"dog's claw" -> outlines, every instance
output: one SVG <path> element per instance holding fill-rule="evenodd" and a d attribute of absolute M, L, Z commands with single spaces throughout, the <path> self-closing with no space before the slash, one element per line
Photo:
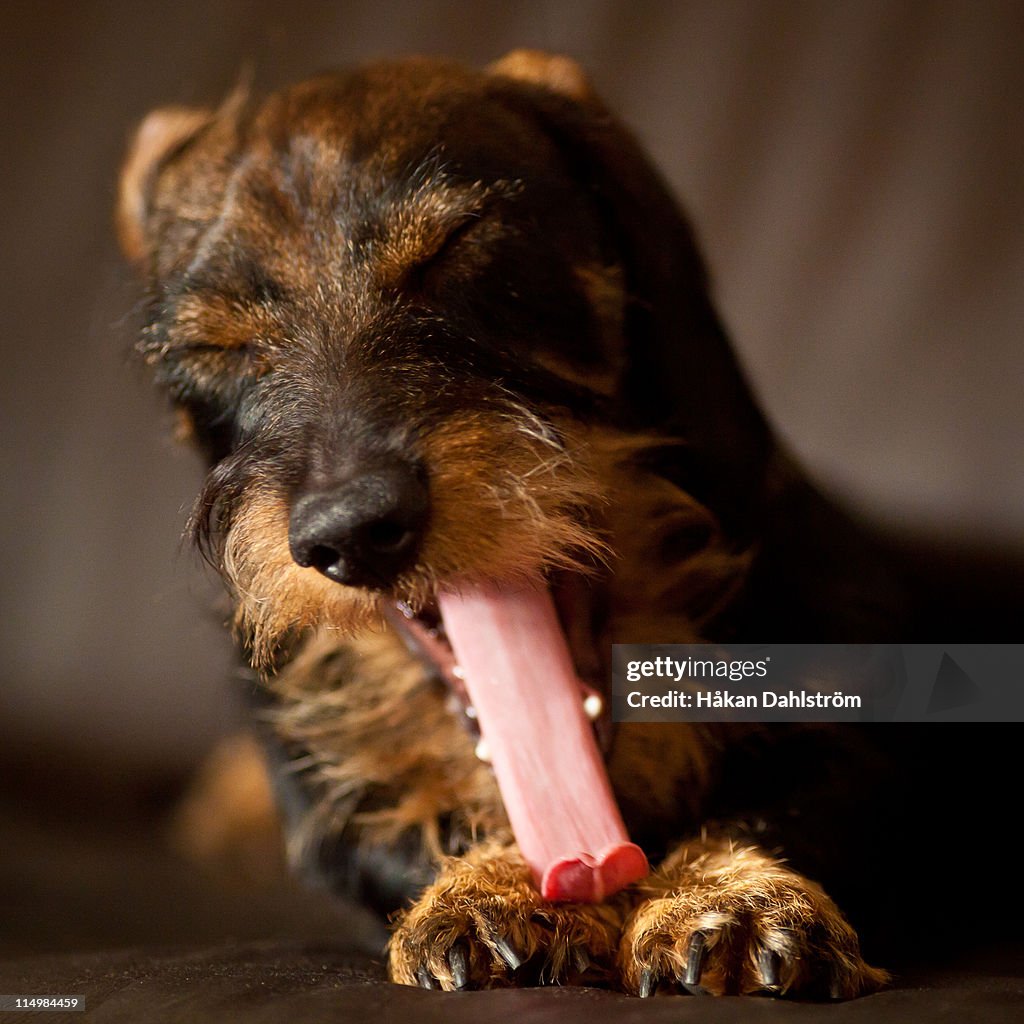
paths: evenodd
<path fill-rule="evenodd" d="M 778 953 L 770 949 L 764 948 L 759 952 L 758 963 L 763 985 L 766 989 L 775 990 L 779 987 L 779 974 L 781 959 Z"/>
<path fill-rule="evenodd" d="M 468 966 L 466 949 L 462 942 L 458 942 L 451 947 L 448 953 L 448 961 L 454 987 L 459 990 L 464 989 L 468 982 Z"/>
<path fill-rule="evenodd" d="M 523 958 L 517 952 L 507 938 L 503 937 L 492 937 L 492 944 L 495 950 L 511 971 L 515 971 L 523 964 Z"/>
<path fill-rule="evenodd" d="M 703 932 L 696 932 L 690 940 L 685 968 L 682 978 L 682 983 L 687 989 L 692 991 L 691 986 L 699 986 L 700 979 L 707 950 L 706 943 L 706 937 Z"/>
<path fill-rule="evenodd" d="M 420 966 L 416 971 L 416 978 L 421 988 L 429 990 L 434 990 L 437 986 L 434 979 L 424 966 Z"/>
<path fill-rule="evenodd" d="M 650 997 L 654 994 L 655 984 L 655 976 L 650 970 L 644 969 L 640 975 L 637 994 L 641 998 L 646 998 Z"/>

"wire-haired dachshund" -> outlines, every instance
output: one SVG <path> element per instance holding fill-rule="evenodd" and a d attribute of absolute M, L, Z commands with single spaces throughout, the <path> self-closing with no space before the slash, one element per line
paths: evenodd
<path fill-rule="evenodd" d="M 611 724 L 606 711 L 611 643 L 784 639 L 849 642 L 900 638 L 900 594 L 854 525 L 816 492 L 781 448 L 746 385 L 712 302 L 694 236 L 655 170 L 570 59 L 518 50 L 478 73 L 436 60 L 409 59 L 316 78 L 258 100 L 239 89 L 217 109 L 160 108 L 139 127 L 122 175 L 117 222 L 123 248 L 147 281 L 148 315 L 138 347 L 210 468 L 191 523 L 195 539 L 220 572 L 234 601 L 236 633 L 259 676 L 263 722 L 293 863 L 395 917 L 389 964 L 394 981 L 450 989 L 555 981 L 612 984 L 644 997 L 660 990 L 850 997 L 878 988 L 886 975 L 861 959 L 857 935 L 820 885 L 815 850 L 856 851 L 864 818 L 845 810 L 826 826 L 806 825 L 801 808 L 829 804 L 835 759 L 855 756 L 856 734 L 794 726 Z M 470 592 L 487 615 L 511 595 L 558 624 L 561 641 L 526 643 L 534 672 L 520 692 L 543 707 L 559 642 L 569 653 L 619 813 L 657 870 L 602 901 L 545 900 L 511 828 L 458 649 L 473 643 L 473 627 L 446 628 L 446 611 Z M 530 730 L 514 716 L 488 724 L 486 740 L 538 764 L 578 741 L 554 727 Z M 552 773 L 547 799 L 526 800 L 535 827 L 558 829 L 556 795 L 568 780 Z M 500 624 L 480 633 L 502 644 Z"/>

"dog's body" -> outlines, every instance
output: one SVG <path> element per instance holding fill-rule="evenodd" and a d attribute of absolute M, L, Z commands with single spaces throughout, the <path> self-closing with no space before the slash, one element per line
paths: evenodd
<path fill-rule="evenodd" d="M 817 758 L 815 783 L 828 787 L 832 760 L 862 758 L 857 735 L 807 730 L 622 724 L 609 742 L 607 765 L 629 832 L 662 865 L 649 880 L 604 905 L 544 904 L 516 850 L 491 769 L 479 760 L 451 689 L 385 619 L 396 601 L 425 620 L 438 585 L 461 580 L 511 581 L 540 573 L 551 583 L 580 676 L 600 686 L 612 643 L 788 638 L 843 642 L 902 639 L 902 597 L 854 526 L 812 490 L 781 452 L 742 379 L 707 294 L 703 268 L 687 227 L 647 162 L 568 60 L 517 52 L 480 74 L 425 60 L 382 65 L 348 76 L 324 76 L 255 104 L 236 96 L 218 111 L 160 110 L 143 124 L 123 176 L 120 216 L 122 244 L 146 272 L 153 304 L 141 347 L 212 467 L 196 516 L 196 533 L 229 582 L 244 643 L 265 680 L 262 714 L 281 762 L 276 772 L 293 858 L 386 911 L 416 900 L 398 920 L 390 955 L 395 980 L 451 988 L 535 979 L 609 980 L 642 995 L 675 983 L 717 993 L 767 991 L 849 997 L 879 987 L 885 975 L 862 961 L 855 934 L 823 891 L 773 856 L 780 843 L 787 855 L 830 845 L 856 856 L 856 816 L 847 808 L 826 834 L 804 835 L 791 810 L 810 788 L 797 772 L 747 771 L 751 759 L 785 747 L 780 766 Z"/>

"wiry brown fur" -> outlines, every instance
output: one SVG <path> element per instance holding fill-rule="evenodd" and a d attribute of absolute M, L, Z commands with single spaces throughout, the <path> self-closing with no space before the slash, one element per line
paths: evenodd
<path fill-rule="evenodd" d="M 309 570 L 301 570 L 284 557 L 274 559 L 256 546 L 257 561 L 271 571 L 300 576 L 299 594 L 307 583 L 313 588 L 309 606 L 319 627 L 294 659 L 267 682 L 282 703 L 271 715 L 280 734 L 309 753 L 328 795 L 312 811 L 303 835 L 322 835 L 324 814 L 337 823 L 354 803 L 353 794 L 374 785 L 392 785 L 404 795 L 394 807 L 363 820 L 375 842 L 389 842 L 403 829 L 418 828 L 432 857 L 442 853 L 437 837 L 437 820 L 457 812 L 465 830 L 491 836 L 508 828 L 491 771 L 474 757 L 472 741 L 446 706 L 447 691 L 408 650 L 356 590 L 349 593 Z M 631 468 L 630 458 L 644 441 L 598 434 L 591 439 L 589 455 L 610 489 L 594 512 L 598 531 L 588 543 L 617 568 L 609 577 L 609 636 L 628 635 L 653 621 L 651 635 L 689 643 L 697 638 L 700 624 L 740 583 L 748 558 L 728 551 L 709 512 L 668 482 L 645 479 Z M 690 795 L 694 812 L 710 773 L 709 753 L 696 726 L 623 725 L 618 728 L 609 767 L 621 797 L 657 816 L 677 810 L 680 790 Z M 665 534 L 690 526 L 700 529 L 701 547 L 658 574 L 641 568 L 657 563 Z M 609 513 L 621 500 L 619 489 L 629 489 L 651 529 L 640 535 Z M 503 551 L 520 552 L 538 540 L 514 534 L 504 544 L 496 544 L 491 572 L 515 573 L 524 562 L 498 563 Z M 674 616 L 664 598 L 671 589 L 694 595 L 692 614 L 676 602 Z M 280 579 L 273 599 L 263 602 L 270 610 L 283 607 Z M 284 526 L 276 524 L 277 545 L 287 553 Z M 546 524 L 539 514 L 527 520 L 536 535 Z M 465 493 L 452 486 L 459 499 L 472 502 L 473 480 Z M 312 626 L 293 612 L 287 627 Z M 247 598 L 256 609 L 249 616 L 259 615 L 261 602 Z M 480 443 L 470 434 L 469 453 Z M 545 472 L 557 473 L 558 462 Z"/>
<path fill-rule="evenodd" d="M 525 980 L 521 966 L 532 962 L 537 973 L 533 980 L 541 984 L 608 980 L 612 973 L 627 898 L 623 896 L 598 905 L 571 906 L 547 903 L 540 897 L 526 864 L 514 849 L 492 843 L 479 844 L 465 857 L 448 859 L 441 864 L 437 880 L 427 888 L 416 905 L 400 917 L 390 949 L 390 968 L 393 979 L 409 985 L 424 984 L 426 978 L 447 990 L 461 989 L 470 983 L 482 987 L 497 987 Z"/>
<path fill-rule="evenodd" d="M 419 566 L 396 584 L 396 593 L 417 608 L 444 578 L 513 580 L 543 571 L 570 570 L 594 573 L 601 564 L 614 570 L 610 593 L 611 634 L 635 636 L 635 642 L 693 642 L 741 586 L 750 553 L 730 551 L 711 512 L 669 482 L 633 468 L 631 458 L 656 439 L 568 429 L 562 438 L 541 422 L 510 409 L 503 417 L 465 417 L 444 424 L 425 438 L 422 447 L 436 480 L 435 521 Z M 270 666 L 278 645 L 296 633 L 326 625 L 347 634 L 359 628 L 380 628 L 379 595 L 357 588 L 345 588 L 294 562 L 288 549 L 288 505 L 285 497 L 255 491 L 247 496 L 224 540 L 223 572 L 236 600 L 236 625 L 255 665 Z M 693 538 L 695 549 L 666 563 L 663 544 L 685 533 Z M 630 525 L 638 514 L 647 524 L 640 535 Z"/>
<path fill-rule="evenodd" d="M 440 838 L 438 822 L 444 815 L 457 812 L 463 832 L 509 832 L 491 770 L 474 756 L 472 740 L 446 706 L 445 688 L 429 675 L 392 631 L 381 629 L 343 642 L 333 631 L 321 630 L 270 684 L 282 703 L 270 716 L 283 739 L 304 749 L 324 793 L 295 834 L 292 858 L 302 860 L 306 846 L 344 825 L 364 794 L 375 786 L 388 786 L 402 795 L 391 808 L 359 817 L 358 823 L 368 826 L 367 840 L 387 844 L 407 829 L 416 829 L 430 857 L 437 859 L 447 852 Z"/>
<path fill-rule="evenodd" d="M 124 171 L 117 218 L 123 248 L 148 278 L 151 314 L 139 346 L 212 466 L 193 527 L 234 596 L 236 629 L 271 698 L 261 717 L 287 761 L 281 775 L 306 795 L 291 813 L 289 851 L 296 864 L 334 857 L 341 876 L 403 842 L 434 879 L 397 921 L 389 961 L 395 980 L 449 988 L 539 980 L 606 980 L 642 994 L 691 970 L 697 935 L 708 952 L 699 983 L 713 992 L 784 991 L 856 995 L 883 980 L 860 960 L 853 933 L 823 892 L 764 853 L 709 837 L 680 846 L 651 881 L 602 906 L 548 905 L 541 900 L 514 844 L 492 772 L 477 760 L 444 684 L 393 632 L 384 613 L 396 600 L 420 610 L 441 585 L 545 576 L 552 581 L 581 675 L 601 679 L 611 642 L 683 643 L 728 633 L 727 620 L 751 588 L 763 538 L 751 522 L 790 485 L 770 431 L 751 400 L 708 299 L 702 268 L 687 227 L 632 139 L 610 117 L 575 64 L 564 58 L 519 51 L 480 74 L 422 59 L 315 79 L 257 103 L 239 89 L 219 110 L 159 110 L 144 122 Z M 429 517 L 413 557 L 385 583 L 346 585 L 294 551 L 296 508 L 397 463 L 429 492 Z M 736 727 L 619 726 L 606 759 L 628 827 L 674 842 L 697 829 Z M 707 498 L 682 480 L 709 481 Z"/>
<path fill-rule="evenodd" d="M 637 906 L 624 925 L 618 963 L 628 987 L 634 990 L 665 983 L 698 986 L 713 994 L 746 994 L 766 990 L 784 994 L 793 990 L 845 999 L 880 986 L 888 979 L 886 972 L 867 966 L 861 958 L 856 935 L 822 889 L 759 850 L 705 837 L 679 846 L 650 878 L 636 887 Z"/>
<path fill-rule="evenodd" d="M 416 608 L 433 594 L 439 579 L 516 579 L 551 570 L 592 570 L 598 561 L 609 558 L 608 544 L 591 524 L 608 500 L 590 463 L 594 453 L 584 439 L 569 440 L 535 417 L 510 405 L 499 414 L 458 416 L 429 432 L 420 442 L 421 455 L 431 467 L 435 499 L 432 508 L 432 527 L 418 565 L 396 583 L 394 593 Z M 339 585 L 294 562 L 288 548 L 288 504 L 284 497 L 256 492 L 246 495 L 224 540 L 224 575 L 236 598 L 236 624 L 256 666 L 267 667 L 281 641 L 297 632 L 325 625 L 349 634 L 359 628 L 380 627 L 379 594 Z"/>

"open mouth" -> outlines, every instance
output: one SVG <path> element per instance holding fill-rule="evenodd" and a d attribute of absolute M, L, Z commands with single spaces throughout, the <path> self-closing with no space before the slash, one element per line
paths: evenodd
<path fill-rule="evenodd" d="M 467 582 L 438 589 L 436 607 L 417 613 L 398 605 L 391 619 L 411 646 L 447 682 L 466 719 L 479 734 L 478 752 L 491 762 L 515 837 L 545 899 L 598 902 L 647 873 L 647 862 L 640 849 L 628 841 L 594 732 L 594 724 L 606 720 L 607 696 L 580 676 L 580 664 L 589 675 L 599 671 L 600 660 L 573 619 L 573 608 L 560 611 L 546 582 L 538 579 L 512 584 Z"/>
<path fill-rule="evenodd" d="M 557 580 L 550 588 L 579 683 L 579 697 L 585 715 L 592 723 L 599 747 L 605 757 L 609 753 L 613 735 L 608 684 L 610 664 L 602 655 L 594 639 L 590 599 L 581 593 L 582 588 Z M 449 706 L 477 742 L 476 752 L 481 761 L 490 762 L 487 744 L 481 737 L 477 711 L 467 689 L 465 671 L 456 658 L 436 599 L 423 608 L 415 610 L 405 601 L 397 600 L 385 608 L 385 616 L 411 650 L 447 687 L 450 695 Z"/>

